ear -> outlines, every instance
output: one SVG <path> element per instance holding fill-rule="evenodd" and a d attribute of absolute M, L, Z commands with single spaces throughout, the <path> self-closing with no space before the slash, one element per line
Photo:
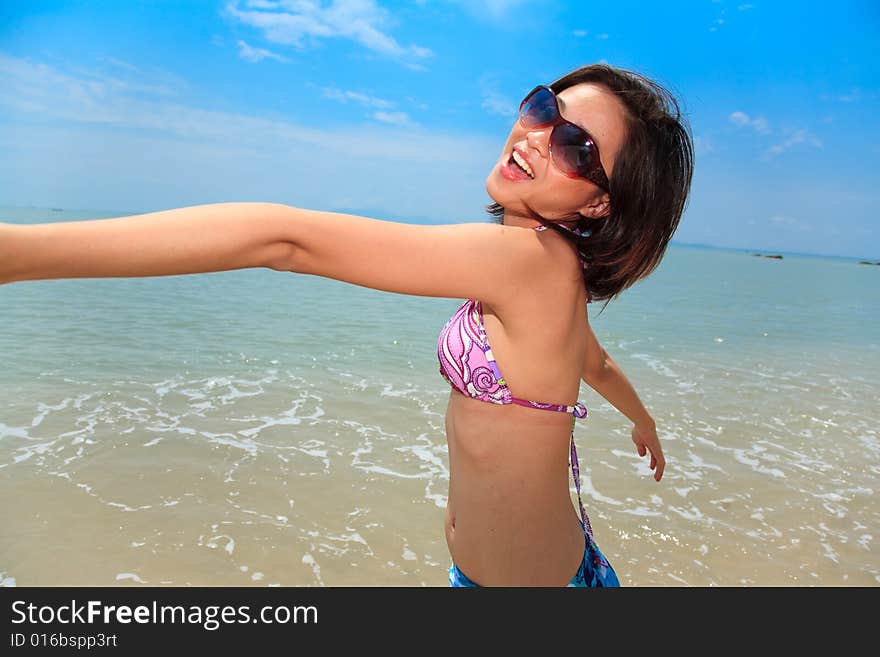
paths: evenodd
<path fill-rule="evenodd" d="M 606 193 L 604 193 L 599 196 L 590 200 L 577 211 L 586 218 L 599 218 L 607 215 L 610 211 L 610 196 Z"/>

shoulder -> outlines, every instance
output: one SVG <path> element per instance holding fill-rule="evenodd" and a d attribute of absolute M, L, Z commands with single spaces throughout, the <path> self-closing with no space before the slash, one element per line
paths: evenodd
<path fill-rule="evenodd" d="M 560 245 L 554 243 L 551 236 L 530 229 L 487 222 L 437 225 L 424 225 L 385 221 L 359 216 L 287 208 L 283 214 L 284 240 L 291 245 L 290 254 L 278 268 L 304 274 L 317 275 L 376 289 L 403 294 L 457 298 L 476 298 L 502 306 L 533 280 L 546 276 Z"/>

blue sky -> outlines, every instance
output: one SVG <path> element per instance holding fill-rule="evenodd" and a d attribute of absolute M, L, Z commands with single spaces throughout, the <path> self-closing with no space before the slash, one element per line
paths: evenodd
<path fill-rule="evenodd" d="M 228 201 L 269 201 L 403 221 L 445 223 L 487 220 L 485 178 L 498 157 L 524 93 L 586 63 L 603 62 L 641 72 L 666 86 L 679 98 L 695 137 L 696 167 L 690 202 L 673 242 L 880 259 L 880 232 L 877 228 L 880 157 L 880 5 L 876 1 L 819 3 L 709 0 L 665 3 L 532 0 L 291 0 L 78 2 L 5 0 L 0 9 L 0 205 L 64 207 L 137 213 L 190 205 Z"/>

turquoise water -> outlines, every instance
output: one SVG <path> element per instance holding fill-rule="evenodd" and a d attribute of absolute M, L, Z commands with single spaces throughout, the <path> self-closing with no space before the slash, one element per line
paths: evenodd
<path fill-rule="evenodd" d="M 256 269 L 178 277 L 32 281 L 0 287 L 0 494 L 4 500 L 0 538 L 0 581 L 10 584 L 380 585 L 445 586 L 449 557 L 442 529 L 449 470 L 443 420 L 450 387 L 437 373 L 436 334 L 462 300 L 395 295 L 314 277 Z M 629 440 L 630 422 L 584 383 L 580 390 L 591 417 L 576 428 L 585 498 L 597 539 L 625 585 L 876 585 L 879 581 L 877 484 L 880 460 L 876 404 L 880 371 L 880 268 L 841 258 L 787 255 L 781 260 L 755 257 L 752 252 L 672 245 L 658 270 L 599 313 L 600 304 L 590 305 L 590 320 L 600 341 L 625 371 L 656 420 L 668 463 L 662 483 L 654 482 Z M 0 222 L 19 223 L 92 219 L 126 214 L 0 207 Z"/>

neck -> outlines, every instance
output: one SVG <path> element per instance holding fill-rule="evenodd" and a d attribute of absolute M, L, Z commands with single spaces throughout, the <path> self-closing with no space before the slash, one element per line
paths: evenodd
<path fill-rule="evenodd" d="M 502 223 L 506 226 L 512 226 L 528 228 L 534 228 L 542 224 L 527 214 L 510 211 L 505 209 Z M 559 224 L 563 227 L 572 230 L 577 230 L 577 220 L 569 220 L 561 221 L 546 216 L 545 220 Z"/>

